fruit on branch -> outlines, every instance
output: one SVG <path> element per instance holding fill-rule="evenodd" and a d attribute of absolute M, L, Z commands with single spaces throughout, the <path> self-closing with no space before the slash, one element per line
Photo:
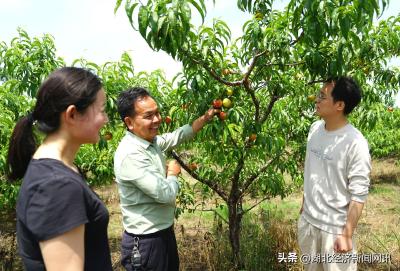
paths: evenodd
<path fill-rule="evenodd" d="M 227 113 L 223 111 L 221 111 L 218 116 L 219 116 L 219 119 L 223 121 L 226 120 L 227 116 Z"/>
<path fill-rule="evenodd" d="M 193 171 L 197 169 L 198 168 L 197 164 L 193 162 L 194 163 L 190 163 L 188 167 L 189 167 L 189 169 Z"/>
<path fill-rule="evenodd" d="M 171 123 L 172 122 L 172 118 L 170 116 L 166 116 L 164 120 L 167 125 Z"/>
<path fill-rule="evenodd" d="M 226 75 L 224 76 L 231 74 L 231 71 L 228 69 L 223 69 L 222 73 L 224 74 L 222 75 Z"/>
<path fill-rule="evenodd" d="M 103 135 L 104 140 L 108 141 L 112 139 L 113 136 L 111 132 L 107 131 L 106 133 L 105 131 L 104 137 Z"/>
<path fill-rule="evenodd" d="M 316 100 L 316 95 L 312 94 L 313 95 L 309 95 L 307 98 L 308 101 L 311 102 L 315 102 Z"/>
<path fill-rule="evenodd" d="M 224 98 L 222 104 L 223 102 L 223 106 L 226 108 L 231 108 L 232 106 L 232 101 L 228 98 Z"/>
<path fill-rule="evenodd" d="M 222 106 L 222 101 L 220 99 L 216 99 L 213 101 L 213 105 L 214 109 L 220 109 Z"/>

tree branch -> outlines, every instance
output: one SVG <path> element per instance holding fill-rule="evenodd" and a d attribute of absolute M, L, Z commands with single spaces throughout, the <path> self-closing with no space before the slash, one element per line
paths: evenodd
<path fill-rule="evenodd" d="M 183 51 L 182 49 L 182 53 L 186 56 L 188 60 L 196 64 L 201 66 L 217 81 L 223 84 L 234 87 L 235 86 L 239 86 L 243 84 L 243 80 L 237 81 L 228 81 L 222 78 L 216 73 L 214 69 L 210 68 L 206 63 L 200 60 L 198 60 L 193 57 L 186 51 Z"/>
<path fill-rule="evenodd" d="M 266 200 L 271 198 L 271 196 L 267 195 L 269 196 L 267 196 L 263 198 L 258 202 L 249 208 L 245 210 L 243 210 L 243 215 L 247 213 L 253 209 Z"/>
<path fill-rule="evenodd" d="M 230 195 L 229 196 L 230 199 L 235 199 L 240 197 L 241 192 L 239 188 L 239 182 L 240 174 L 243 168 L 245 158 L 243 152 L 240 157 L 234 172 L 231 179 L 232 184 L 231 191 Z"/>
<path fill-rule="evenodd" d="M 241 192 L 241 196 L 243 196 L 246 191 L 251 184 L 264 172 L 265 172 L 272 163 L 279 157 L 281 153 L 279 153 L 272 159 L 268 161 L 270 162 L 267 163 L 259 169 L 259 171 L 255 173 L 247 179 L 243 186 L 243 188 Z"/>
<path fill-rule="evenodd" d="M 239 81 L 232 81 L 234 82 L 228 81 L 220 77 L 214 70 L 215 69 L 210 68 L 205 64 L 197 63 L 200 65 L 208 71 L 213 78 L 219 82 L 229 86 L 239 86 L 243 84 L 243 80 Z M 193 60 L 193 61 L 197 62 L 194 60 Z"/>
<path fill-rule="evenodd" d="M 291 42 L 290 45 L 291 46 L 295 45 L 295 44 L 301 40 L 304 36 L 304 32 L 302 32 L 297 39 Z"/>
<path fill-rule="evenodd" d="M 255 107 L 255 121 L 258 122 L 260 117 L 260 107 L 259 102 L 254 92 L 251 88 L 250 82 L 249 78 L 251 73 L 254 69 L 256 65 L 258 59 L 267 53 L 269 51 L 265 50 L 255 55 L 247 71 L 244 75 L 243 79 L 238 81 L 228 81 L 224 79 L 215 72 L 215 70 L 208 66 L 204 61 L 198 60 L 194 58 L 186 51 L 181 52 L 192 62 L 203 67 L 215 80 L 225 85 L 234 87 L 243 85 L 246 91 L 251 97 L 253 103 Z"/>
<path fill-rule="evenodd" d="M 242 169 L 243 169 L 244 163 L 244 157 L 243 152 L 239 160 L 235 170 L 232 177 L 232 181 L 237 180 L 238 180 Z"/>
<path fill-rule="evenodd" d="M 274 158 L 269 160 L 268 163 L 261 167 L 258 172 L 255 173 L 247 179 L 243 186 L 243 190 L 241 192 L 241 197 L 243 197 L 246 192 L 246 191 L 256 180 L 261 174 L 267 170 L 269 166 L 277 160 L 283 153 L 287 155 L 288 156 L 292 156 L 292 155 L 289 151 L 285 150 L 283 150 L 276 154 L 276 155 Z M 294 138 L 294 134 L 289 134 L 288 138 L 287 136 L 287 141 L 289 141 Z"/>
<path fill-rule="evenodd" d="M 260 115 L 260 105 L 258 99 L 256 97 L 254 90 L 251 89 L 250 86 L 245 86 L 246 91 L 250 94 L 252 101 L 255 107 L 255 112 L 254 121 L 257 122 L 259 121 Z"/>
<path fill-rule="evenodd" d="M 274 105 L 276 101 L 280 98 L 277 94 L 277 90 L 275 90 L 271 98 L 270 102 L 266 111 L 262 119 L 261 118 L 261 123 L 263 123 L 265 122 L 272 111 Z"/>
<path fill-rule="evenodd" d="M 260 117 L 260 105 L 258 99 L 257 99 L 254 91 L 251 87 L 249 78 L 251 73 L 254 69 L 256 65 L 258 59 L 264 55 L 269 51 L 265 50 L 255 55 L 247 71 L 244 75 L 243 82 L 244 87 L 246 91 L 251 97 L 253 103 L 255 107 L 255 121 L 258 122 Z"/>
<path fill-rule="evenodd" d="M 178 154 L 174 151 L 170 152 L 174 158 L 175 159 L 176 159 L 181 166 L 183 168 L 195 179 L 200 182 L 208 186 L 220 196 L 223 200 L 227 202 L 228 201 L 228 197 L 224 190 L 219 186 L 217 182 L 204 179 L 203 179 L 193 170 L 188 167 Z"/>
<path fill-rule="evenodd" d="M 295 66 L 302 65 L 306 63 L 307 62 L 303 61 L 301 62 L 297 62 L 284 64 L 278 63 L 268 63 L 263 66 L 281 66 L 279 65 L 288 66 Z"/>
<path fill-rule="evenodd" d="M 317 80 L 311 81 L 307 83 L 307 85 L 311 85 L 317 83 L 323 83 L 327 80 L 323 79 L 319 79 Z"/>
<path fill-rule="evenodd" d="M 247 71 L 244 76 L 243 81 L 244 82 L 248 82 L 249 78 L 249 77 L 251 73 L 255 67 L 257 61 L 261 56 L 265 55 L 268 51 L 266 50 L 262 51 L 262 52 L 255 55 Z"/>

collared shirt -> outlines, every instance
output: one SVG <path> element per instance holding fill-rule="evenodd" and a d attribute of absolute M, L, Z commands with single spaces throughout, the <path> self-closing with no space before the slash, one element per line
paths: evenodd
<path fill-rule="evenodd" d="M 194 134 L 191 125 L 184 125 L 173 132 L 154 137 L 154 141 L 151 143 L 143 139 L 128 131 L 121 141 L 116 151 L 114 158 L 114 169 L 120 197 L 120 205 L 122 212 L 124 229 L 129 233 L 138 234 L 146 234 L 153 233 L 168 228 L 173 224 L 175 207 L 176 196 L 179 190 L 178 180 L 176 176 L 166 176 L 166 161 L 163 152 L 167 151 L 174 148 L 184 141 L 192 138 Z"/>

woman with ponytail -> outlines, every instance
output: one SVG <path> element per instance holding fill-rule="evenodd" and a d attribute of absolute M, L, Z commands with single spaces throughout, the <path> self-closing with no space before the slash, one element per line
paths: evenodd
<path fill-rule="evenodd" d="M 96 143 L 99 139 L 99 130 L 109 121 L 104 110 L 106 97 L 100 81 L 93 73 L 80 68 L 65 67 L 53 72 L 40 87 L 34 109 L 17 123 L 11 136 L 7 161 L 10 181 L 23 179 L 17 203 L 17 232 L 18 248 L 26 270 L 112 270 L 107 233 L 109 216 L 106 207 L 94 192 L 89 188 L 74 161 L 81 144 Z M 41 131 L 46 136 L 39 146 L 36 141 L 33 130 Z"/>

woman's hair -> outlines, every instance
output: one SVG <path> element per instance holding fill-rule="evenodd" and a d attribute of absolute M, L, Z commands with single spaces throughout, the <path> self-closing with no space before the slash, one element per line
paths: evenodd
<path fill-rule="evenodd" d="M 23 117 L 17 122 L 10 139 L 7 161 L 7 175 L 9 180 L 14 181 L 23 177 L 26 171 L 28 165 L 37 147 L 36 141 L 33 131 L 33 125 L 37 126 L 38 130 L 46 134 L 50 134 L 58 130 L 60 126 L 60 114 L 67 109 L 68 106 L 75 105 L 78 111 L 82 114 L 95 101 L 97 93 L 102 87 L 100 79 L 92 73 L 82 68 L 70 67 L 64 67 L 53 72 L 49 76 L 42 84 L 38 92 L 35 106 L 32 112 Z"/>

